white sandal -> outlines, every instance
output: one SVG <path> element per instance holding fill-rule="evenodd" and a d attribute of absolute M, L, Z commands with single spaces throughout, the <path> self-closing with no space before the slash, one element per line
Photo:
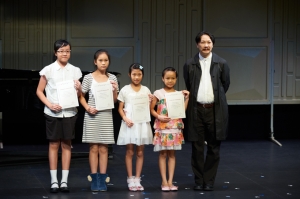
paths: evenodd
<path fill-rule="evenodd" d="M 137 190 L 140 191 L 144 191 L 144 187 L 140 184 L 141 178 L 142 177 L 135 177 L 134 182 Z"/>
<path fill-rule="evenodd" d="M 127 179 L 128 187 L 129 191 L 137 191 L 137 187 L 136 187 L 135 183 L 134 179 L 135 181 L 135 176 L 131 176 L 133 177 L 127 177 Z"/>

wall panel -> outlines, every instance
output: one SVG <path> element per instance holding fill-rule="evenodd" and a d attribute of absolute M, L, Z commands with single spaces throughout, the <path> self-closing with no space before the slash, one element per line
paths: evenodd
<path fill-rule="evenodd" d="M 67 29 L 67 37 L 72 45 L 72 56 L 70 60 L 71 63 L 79 67 L 84 71 L 94 71 L 93 57 L 95 52 L 100 49 L 107 49 L 111 56 L 111 62 L 109 68 L 110 71 L 122 74 L 118 78 L 121 88 L 125 85 L 130 83 L 130 80 L 128 76 L 128 69 L 131 64 L 140 60 L 139 54 L 136 53 L 139 48 L 139 31 L 141 31 L 142 38 L 147 37 L 149 33 L 147 24 L 141 26 L 146 28 L 139 29 L 137 21 L 139 14 L 135 8 L 137 1 L 132 0 L 126 1 L 121 0 L 105 1 L 99 1 L 95 0 L 89 1 L 77 0 L 68 1 L 68 11 L 69 15 Z M 145 66 L 145 72 L 144 83 L 149 84 L 150 69 Z M 99 12 L 99 8 L 101 8 L 101 12 Z M 114 7 L 114 11 L 110 10 Z"/>
<path fill-rule="evenodd" d="M 282 55 L 281 57 L 282 49 L 282 36 L 281 27 L 279 23 L 275 23 L 274 26 L 274 71 L 275 69 L 274 76 L 274 84 L 278 85 L 279 84 L 280 84 L 281 71 L 282 61 Z"/>
<path fill-rule="evenodd" d="M 253 0 L 249 1 L 231 0 L 230 3 L 228 1 L 216 0 L 206 0 L 204 9 L 205 11 L 204 29 L 214 32 L 217 37 L 223 37 L 227 38 L 238 37 L 254 38 L 259 37 L 268 37 L 268 18 L 267 18 L 269 10 L 268 7 L 268 0 Z"/>
<path fill-rule="evenodd" d="M 19 41 L 17 46 L 18 52 L 18 58 L 17 56 L 18 63 L 19 65 L 18 64 L 18 69 L 23 68 L 23 69 L 27 69 L 26 58 L 26 43 L 23 41 Z"/>
<path fill-rule="evenodd" d="M 299 23 L 299 14 L 296 14 L 299 9 L 300 4 L 296 1 L 290 0 L 287 1 L 278 0 L 274 1 L 275 6 L 281 6 L 281 14 L 282 12 L 281 18 L 279 17 L 276 18 L 282 27 L 282 31 L 281 35 L 282 41 L 282 48 L 280 54 L 278 55 L 282 60 L 280 67 L 280 72 L 279 74 L 281 78 L 281 84 L 279 85 L 280 89 L 281 96 L 275 98 L 274 102 L 279 104 L 288 102 L 289 103 L 299 103 L 300 101 L 298 97 L 296 97 L 296 93 L 297 71 L 297 48 L 299 48 L 294 45 L 297 45 L 297 23 Z"/>
<path fill-rule="evenodd" d="M 296 71 L 295 76 L 296 74 L 296 79 L 300 79 L 300 56 L 297 56 L 296 63 Z"/>
<path fill-rule="evenodd" d="M 296 81 L 295 92 L 295 97 L 299 98 L 300 96 L 300 82 L 299 77 Z"/>
<path fill-rule="evenodd" d="M 164 67 L 163 63 L 164 59 L 163 47 L 163 43 L 161 41 L 157 41 L 155 45 L 155 65 L 152 67 L 155 67 L 155 71 L 156 73 L 160 73 L 161 69 L 162 68 Z"/>
<path fill-rule="evenodd" d="M 15 69 L 14 65 L 13 64 L 13 54 L 14 56 L 13 47 L 13 41 L 12 29 L 12 25 L 10 21 L 6 21 L 5 20 L 3 28 L 4 26 L 3 42 L 3 68 Z M 17 54 L 15 54 L 15 55 L 19 55 Z"/>
<path fill-rule="evenodd" d="M 231 83 L 230 88 L 227 93 L 227 99 L 233 103 L 248 103 L 248 101 L 252 101 L 254 103 L 267 103 L 267 93 L 268 89 L 267 85 L 268 75 L 267 58 L 268 52 L 266 47 L 215 47 L 214 52 L 221 56 L 225 58 L 229 64 L 230 68 Z"/>
<path fill-rule="evenodd" d="M 270 104 L 269 88 L 272 86 L 274 90 L 273 95 L 275 104 L 286 103 L 300 103 L 299 91 L 300 69 L 300 2 L 293 0 L 247 0 L 243 1 L 235 0 L 230 1 L 218 0 L 167 0 L 163 1 L 155 0 L 120 0 L 102 1 L 92 0 L 88 1 L 80 0 L 3 0 L 0 2 L 1 8 L 0 24 L 1 30 L 0 35 L 2 43 L 2 67 L 12 69 L 28 69 L 38 70 L 52 62 L 53 43 L 56 39 L 65 38 L 72 43 L 72 54 L 70 62 L 84 70 L 90 70 L 93 55 L 97 48 L 106 48 L 110 50 L 113 58 L 110 69 L 122 74 L 120 78 L 121 86 L 130 82 L 127 74 L 129 65 L 134 62 L 139 62 L 144 66 L 145 72 L 143 83 L 153 91 L 161 87 L 161 70 L 167 66 L 173 66 L 178 70 L 179 76 L 176 89 L 185 89 L 182 73 L 182 67 L 185 61 L 197 53 L 194 39 L 197 33 L 204 29 L 208 30 L 216 36 L 215 52 L 219 54 L 227 60 L 231 69 L 231 85 L 228 92 L 229 103 L 238 104 L 252 103 Z M 274 64 L 274 82 L 270 86 L 270 65 Z M 273 52 L 274 60 L 269 59 Z M 246 77 L 246 70 L 250 75 Z"/>
<path fill-rule="evenodd" d="M 3 59 L 2 64 L 3 68 L 27 70 L 39 70 L 46 65 L 50 64 L 52 62 L 53 44 L 57 37 L 61 38 L 66 36 L 65 31 L 65 12 L 55 11 L 57 3 L 62 11 L 64 11 L 66 7 L 66 1 L 57 1 L 43 0 L 42 2 L 37 0 L 3 0 L 0 4 L 4 14 L 0 24 L 3 28 L 3 34 L 1 34 L 1 39 L 6 42 L 3 42 Z"/>
<path fill-rule="evenodd" d="M 283 96 L 281 94 L 282 70 L 283 60 L 282 62 L 283 56 L 282 58 L 283 38 L 283 2 L 280 0 L 276 0 L 278 1 L 274 1 L 273 8 L 274 6 L 273 16 L 272 14 L 274 23 L 273 25 L 274 27 L 272 35 L 272 39 L 274 43 L 274 61 L 273 59 L 274 70 L 273 91 L 273 96 L 275 100 L 279 99 Z"/>
<path fill-rule="evenodd" d="M 70 27 L 70 36 L 72 39 L 79 38 L 84 39 L 82 40 L 93 38 L 134 38 L 134 0 L 121 0 L 105 1 L 91 0 L 87 1 L 83 0 L 72 0 L 68 2 L 70 7 L 68 10 L 69 11 Z"/>
<path fill-rule="evenodd" d="M 286 82 L 286 97 L 290 98 L 293 97 L 294 93 L 294 77 L 291 75 L 287 75 Z"/>
<path fill-rule="evenodd" d="M 136 39 L 138 44 L 139 44 L 138 52 L 136 52 L 137 56 L 136 56 L 135 60 L 142 64 L 145 70 L 145 75 L 142 83 L 150 88 L 153 82 L 154 77 L 152 71 L 155 68 L 151 68 L 152 60 L 150 55 L 152 46 L 151 47 L 152 25 L 151 23 L 152 19 L 152 11 L 151 9 L 152 1 L 144 0 L 140 1 L 138 1 L 138 5 L 137 6 L 139 11 L 138 11 L 136 19 L 137 24 L 138 28 L 138 34 L 136 35 L 137 39 Z"/>
<path fill-rule="evenodd" d="M 300 55 L 300 18 L 297 24 L 296 31 L 296 51 L 297 55 Z"/>
<path fill-rule="evenodd" d="M 18 1 L 18 3 L 15 11 L 17 12 L 17 19 L 18 17 L 17 23 L 18 31 L 18 35 L 17 39 L 25 39 L 26 37 L 26 29 L 28 14 L 27 16 L 28 4 L 27 6 L 28 2 L 26 1 Z"/>
<path fill-rule="evenodd" d="M 294 27 L 295 21 L 295 14 L 296 10 L 295 7 L 295 2 L 297 1 L 286 1 L 288 9 L 287 18 L 287 38 L 289 39 L 293 39 L 295 34 L 295 25 Z"/>

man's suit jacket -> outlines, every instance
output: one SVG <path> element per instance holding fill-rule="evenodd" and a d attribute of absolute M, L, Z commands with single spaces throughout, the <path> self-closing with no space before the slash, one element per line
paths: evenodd
<path fill-rule="evenodd" d="M 212 53 L 212 59 L 210 68 L 210 72 L 213 89 L 214 97 L 214 111 L 215 115 L 216 137 L 217 140 L 225 140 L 227 136 L 228 128 L 228 106 L 226 96 L 225 94 L 229 88 L 230 82 L 229 68 L 226 61 L 214 53 Z M 194 57 L 188 60 L 185 64 L 183 69 L 184 73 L 184 78 L 187 89 L 190 93 L 190 97 L 187 109 L 187 118 L 185 121 L 186 123 L 185 138 L 190 141 L 198 141 L 198 136 L 196 127 L 194 118 L 198 117 L 197 114 L 197 96 L 201 77 L 202 73 L 201 67 L 199 61 L 199 52 Z"/>

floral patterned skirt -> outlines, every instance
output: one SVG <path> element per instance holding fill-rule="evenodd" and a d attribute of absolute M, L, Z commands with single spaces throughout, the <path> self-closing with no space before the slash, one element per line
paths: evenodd
<path fill-rule="evenodd" d="M 181 145 L 184 144 L 184 139 L 183 134 L 181 129 L 165 129 L 161 130 L 156 128 L 154 137 L 153 139 L 154 151 L 169 150 L 181 150 Z"/>

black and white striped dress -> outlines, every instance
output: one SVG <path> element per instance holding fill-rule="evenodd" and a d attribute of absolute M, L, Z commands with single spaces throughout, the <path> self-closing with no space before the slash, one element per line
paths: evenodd
<path fill-rule="evenodd" d="M 92 115 L 87 112 L 85 112 L 84 118 L 83 131 L 82 142 L 85 143 L 94 143 L 111 144 L 115 144 L 114 137 L 113 120 L 112 115 L 112 111 L 113 110 L 109 109 L 107 110 L 99 111 L 96 115 Z M 84 76 L 84 78 L 82 84 L 82 92 L 85 93 L 89 93 L 88 105 L 92 107 L 96 107 L 95 102 L 95 100 L 91 90 L 92 84 L 94 80 L 91 73 L 89 74 Z M 113 81 L 117 82 L 117 79 L 115 75 L 109 73 L 109 80 L 113 80 Z"/>

